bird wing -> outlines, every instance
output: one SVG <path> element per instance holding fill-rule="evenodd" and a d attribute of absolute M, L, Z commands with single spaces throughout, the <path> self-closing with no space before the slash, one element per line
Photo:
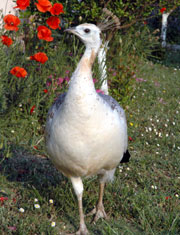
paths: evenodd
<path fill-rule="evenodd" d="M 112 110 L 115 110 L 119 113 L 120 117 L 124 118 L 126 119 L 124 110 L 123 109 L 116 100 L 111 97 L 111 96 L 100 93 L 97 94 L 110 106 Z"/>
<path fill-rule="evenodd" d="M 65 99 L 66 93 L 62 93 L 55 101 L 51 107 L 48 112 L 46 123 L 46 127 L 45 134 L 46 143 L 50 136 L 50 131 L 52 120 L 55 114 L 62 104 L 63 103 Z"/>

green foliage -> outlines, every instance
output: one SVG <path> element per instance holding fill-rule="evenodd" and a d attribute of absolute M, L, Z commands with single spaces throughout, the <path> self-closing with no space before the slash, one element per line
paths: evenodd
<path fill-rule="evenodd" d="M 151 32 L 149 28 L 145 25 L 141 24 L 136 24 L 136 27 L 131 27 L 127 33 L 123 34 L 123 31 L 115 36 L 111 43 L 110 48 L 108 62 L 109 73 L 108 77 L 110 89 L 110 94 L 119 102 L 124 105 L 130 102 L 133 94 L 134 87 L 134 83 L 138 64 L 142 59 L 145 60 L 152 57 L 152 53 L 154 49 L 159 43 L 159 38 L 157 35 L 158 31 Z"/>

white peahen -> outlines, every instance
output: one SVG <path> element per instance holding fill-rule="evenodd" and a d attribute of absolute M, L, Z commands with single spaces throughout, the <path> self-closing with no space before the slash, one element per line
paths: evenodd
<path fill-rule="evenodd" d="M 94 221 L 101 217 L 107 218 L 103 204 L 103 191 L 106 182 L 112 180 L 116 168 L 119 163 L 125 161 L 129 161 L 130 156 L 127 147 L 128 140 L 126 119 L 124 111 L 114 99 L 110 96 L 97 93 L 95 89 L 92 77 L 92 67 L 98 52 L 101 45 L 100 28 L 93 24 L 85 23 L 73 28 L 65 30 L 78 36 L 86 46 L 85 52 L 77 66 L 77 67 L 71 78 L 68 91 L 60 96 L 49 110 L 46 127 L 46 142 L 49 155 L 56 168 L 66 176 L 70 178 L 76 195 L 78 199 L 79 212 L 80 218 L 80 226 L 77 234 L 89 234 L 84 221 L 84 216 L 82 203 L 83 187 L 82 178 L 96 174 L 100 176 L 100 187 L 99 198 L 95 211 L 95 216 Z"/>

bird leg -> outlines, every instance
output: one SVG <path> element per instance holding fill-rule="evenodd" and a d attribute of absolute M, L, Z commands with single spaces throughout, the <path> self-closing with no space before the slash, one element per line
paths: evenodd
<path fill-rule="evenodd" d="M 99 197 L 98 202 L 96 208 L 93 209 L 87 216 L 95 214 L 95 216 L 93 220 L 93 222 L 98 222 L 96 221 L 100 218 L 104 218 L 106 219 L 108 218 L 106 213 L 104 209 L 103 200 L 103 195 L 105 184 L 104 182 L 100 182 L 99 191 Z"/>
<path fill-rule="evenodd" d="M 83 206 L 82 203 L 83 187 L 82 181 L 80 177 L 74 178 L 76 177 L 71 177 L 72 184 L 78 200 L 78 204 L 80 220 L 80 223 L 79 230 L 74 234 L 79 235 L 87 235 L 89 234 L 84 220 Z"/>

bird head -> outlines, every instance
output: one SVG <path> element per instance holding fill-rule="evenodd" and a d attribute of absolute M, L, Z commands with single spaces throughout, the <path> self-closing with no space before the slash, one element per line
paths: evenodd
<path fill-rule="evenodd" d="M 75 27 L 70 28 L 65 30 L 67 32 L 72 33 L 79 37 L 86 46 L 95 47 L 100 46 L 101 42 L 101 40 L 100 35 L 101 31 L 96 25 L 87 23 L 85 23 L 80 25 L 79 25 Z"/>

